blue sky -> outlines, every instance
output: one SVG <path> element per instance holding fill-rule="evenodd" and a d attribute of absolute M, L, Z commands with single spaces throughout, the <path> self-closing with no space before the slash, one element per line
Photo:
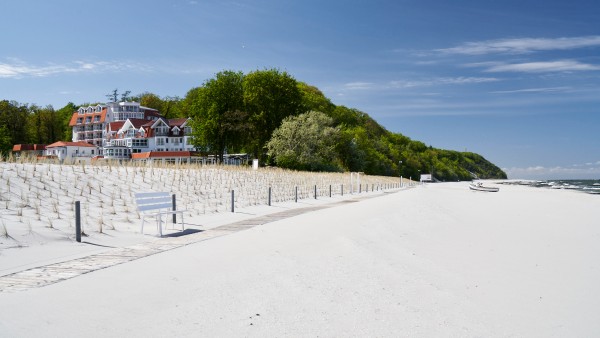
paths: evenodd
<path fill-rule="evenodd" d="M 221 70 L 253 71 L 257 69 L 276 68 L 287 71 L 298 80 L 317 86 L 336 104 L 359 109 L 369 114 L 388 129 L 439 148 L 477 152 L 507 171 L 510 178 L 600 178 L 600 2 L 589 0 L 556 1 L 426 0 L 366 1 L 244 1 L 164 0 L 146 1 L 6 0 L 0 6 L 4 18 L 0 22 L 0 99 L 60 108 L 66 104 L 105 101 L 106 95 L 116 88 L 136 94 L 147 91 L 163 96 L 184 96 L 189 89 L 198 86 Z"/>

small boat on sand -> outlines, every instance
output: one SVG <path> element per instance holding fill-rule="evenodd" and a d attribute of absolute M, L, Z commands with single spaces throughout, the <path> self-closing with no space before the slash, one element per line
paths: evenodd
<path fill-rule="evenodd" d="M 492 187 L 482 186 L 484 185 L 480 182 L 474 182 L 469 185 L 470 189 L 475 191 L 494 192 L 498 192 L 500 188 L 496 187 Z"/>

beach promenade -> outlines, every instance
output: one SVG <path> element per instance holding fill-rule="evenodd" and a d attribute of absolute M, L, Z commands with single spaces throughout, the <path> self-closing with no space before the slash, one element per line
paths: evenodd
<path fill-rule="evenodd" d="M 596 319 L 596 311 L 600 306 L 600 245 L 600 227 L 597 220 L 598 196 L 574 192 L 503 185 L 498 193 L 469 192 L 468 183 L 444 183 L 427 185 L 354 201 L 340 201 L 335 205 L 316 207 L 308 212 L 274 216 L 261 222 L 231 223 L 222 225 L 227 234 L 193 242 L 44 286 L 21 291 L 0 293 L 0 337 L 95 337 L 118 336 L 141 337 L 186 336 L 193 337 L 299 337 L 381 336 L 388 337 L 583 337 L 600 335 L 600 323 Z M 152 243 L 165 243 L 200 236 L 201 232 L 187 236 L 160 239 Z"/>

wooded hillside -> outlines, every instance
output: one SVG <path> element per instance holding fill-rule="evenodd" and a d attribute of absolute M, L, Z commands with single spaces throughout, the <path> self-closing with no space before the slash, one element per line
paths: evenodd
<path fill-rule="evenodd" d="M 127 91 L 124 98 L 158 110 L 168 118 L 191 117 L 196 147 L 202 152 L 222 158 L 224 153 L 251 153 L 264 164 L 299 170 L 320 171 L 354 171 L 373 175 L 402 176 L 417 179 L 422 173 L 432 173 L 436 179 L 443 181 L 470 180 L 474 178 L 506 178 L 506 173 L 479 154 L 433 148 L 420 141 L 413 140 L 401 134 L 388 131 L 366 113 L 356 109 L 335 105 L 317 88 L 296 80 L 286 72 L 272 69 L 249 72 L 222 71 L 198 87 L 191 89 L 184 98 L 174 97 L 162 97 L 148 92 L 129 97 Z M 78 106 L 70 103 L 56 112 L 51 105 L 44 108 L 5 100 L 0 102 L 0 151 L 6 155 L 16 143 L 39 143 L 46 144 L 61 140 L 69 141 L 72 135 L 67 122 Z M 117 90 L 106 97 L 117 98 Z"/>

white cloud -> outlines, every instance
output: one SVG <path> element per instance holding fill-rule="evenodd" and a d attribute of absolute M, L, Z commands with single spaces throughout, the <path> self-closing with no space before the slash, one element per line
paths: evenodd
<path fill-rule="evenodd" d="M 486 77 L 442 77 L 440 78 L 436 78 L 424 80 L 408 81 L 401 80 L 397 81 L 391 81 L 390 86 L 394 88 L 405 88 L 420 87 L 442 85 L 450 85 L 455 84 L 459 85 L 463 84 L 482 83 L 500 81 L 496 78 Z"/>
<path fill-rule="evenodd" d="M 111 62 L 107 61 L 91 62 L 76 61 L 71 63 L 61 64 L 33 65 L 29 64 L 17 59 L 9 59 L 8 62 L 0 63 L 0 78 L 13 78 L 17 79 L 27 77 L 45 77 L 59 74 L 88 72 L 119 71 L 126 70 L 149 71 L 149 67 L 139 64 L 123 62 Z"/>
<path fill-rule="evenodd" d="M 600 70 L 600 66 L 582 63 L 575 60 L 560 60 L 556 61 L 530 62 L 523 63 L 503 64 L 496 64 L 491 66 L 484 71 L 488 72 L 526 72 L 531 73 L 554 72 L 590 71 Z"/>
<path fill-rule="evenodd" d="M 572 88 L 570 87 L 549 87 L 547 88 L 530 88 L 513 90 L 497 91 L 493 91 L 490 93 L 497 94 L 503 94 L 524 93 L 536 93 L 557 92 L 566 92 L 572 90 Z"/>
<path fill-rule="evenodd" d="M 352 90 L 361 90 L 372 89 L 374 86 L 374 84 L 369 82 L 351 82 L 343 85 L 345 89 Z"/>
<path fill-rule="evenodd" d="M 587 36 L 585 37 L 559 38 L 529 38 L 507 39 L 493 40 L 474 42 L 470 42 L 454 47 L 435 50 L 447 54 L 464 54 L 471 55 L 494 54 L 523 54 L 538 51 L 563 50 L 590 47 L 600 47 L 600 36 Z"/>
<path fill-rule="evenodd" d="M 390 81 L 386 83 L 378 83 L 359 81 L 346 83 L 342 85 L 342 90 L 352 91 L 367 90 L 386 90 L 402 88 L 429 87 L 443 85 L 461 85 L 500 81 L 498 78 L 488 77 L 439 77 L 441 78 L 436 78 L 417 80 L 400 80 Z"/>

